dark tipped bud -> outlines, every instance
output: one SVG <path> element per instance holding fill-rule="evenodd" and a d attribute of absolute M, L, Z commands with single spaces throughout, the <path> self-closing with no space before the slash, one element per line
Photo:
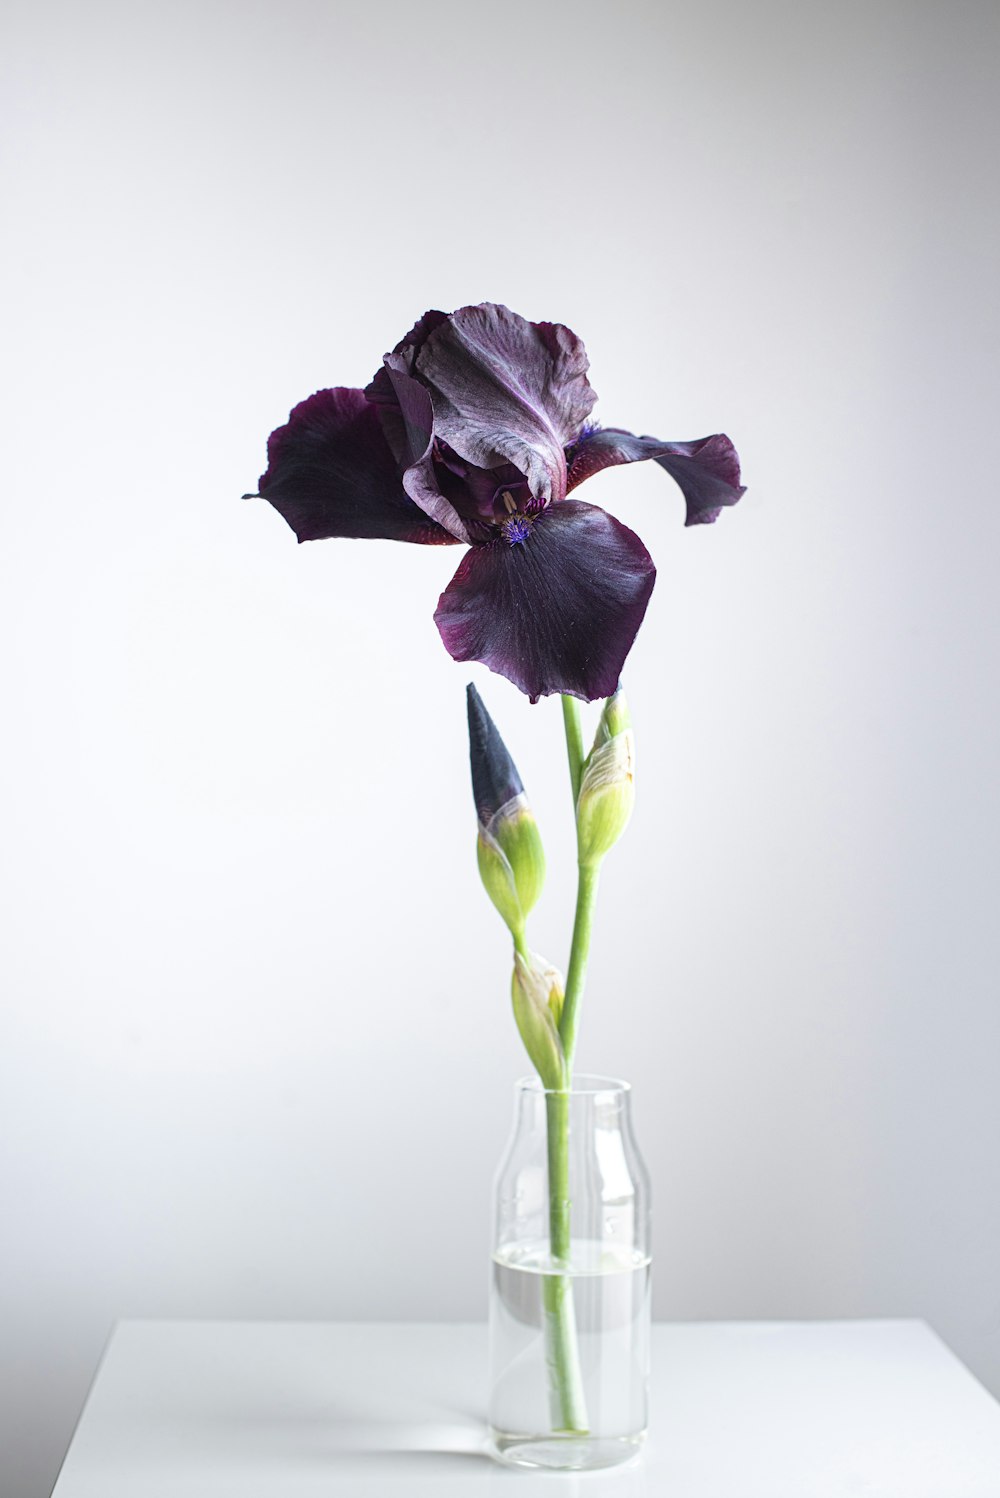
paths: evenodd
<path fill-rule="evenodd" d="M 523 793 L 523 783 L 500 734 L 484 705 L 474 684 L 467 685 L 467 703 L 472 781 L 475 806 L 480 822 L 485 824 L 507 802 Z"/>
<path fill-rule="evenodd" d="M 523 784 L 507 748 L 472 683 L 467 690 L 472 782 L 479 827 L 477 853 L 480 875 L 489 896 L 512 933 L 522 934 L 527 916 L 540 895 L 544 880 L 544 855 L 538 830 L 523 790 Z"/>

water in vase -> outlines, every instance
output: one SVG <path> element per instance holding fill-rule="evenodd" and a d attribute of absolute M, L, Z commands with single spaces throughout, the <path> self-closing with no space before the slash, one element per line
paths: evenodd
<path fill-rule="evenodd" d="M 492 1393 L 489 1421 L 497 1453 L 525 1465 L 591 1468 L 621 1462 L 627 1446 L 638 1448 L 646 1424 L 650 1278 L 650 1258 L 606 1242 L 575 1240 L 568 1270 L 554 1271 L 547 1242 L 504 1245 L 493 1255 L 491 1309 Z M 546 1279 L 568 1277 L 571 1287 L 581 1381 L 587 1420 L 586 1435 L 553 1435 L 553 1395 L 547 1357 L 545 1326 Z"/>

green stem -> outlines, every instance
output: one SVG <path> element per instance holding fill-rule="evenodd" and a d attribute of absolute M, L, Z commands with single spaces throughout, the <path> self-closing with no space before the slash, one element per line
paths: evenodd
<path fill-rule="evenodd" d="M 571 1078 L 575 1050 L 579 1008 L 585 986 L 595 906 L 599 880 L 600 865 L 596 863 L 579 865 L 577 899 L 569 967 L 567 974 L 566 992 L 560 1022 L 560 1034 L 566 1059 L 567 1079 Z"/>
<path fill-rule="evenodd" d="M 562 1433 L 586 1434 L 588 1422 L 579 1355 L 572 1280 L 570 1274 L 550 1273 L 543 1280 L 545 1338 L 553 1427 Z M 550 1255 L 552 1267 L 572 1264 L 570 1177 L 570 1112 L 568 1091 L 548 1092 L 546 1099 Z M 566 1089 L 570 1086 L 578 1012 L 585 982 L 599 871 L 596 865 L 580 865 L 576 911 L 565 999 L 559 1028 L 566 1062 Z M 578 701 L 573 697 L 561 697 L 574 809 L 577 803 L 585 755 Z"/>
<path fill-rule="evenodd" d="M 577 900 L 565 998 L 560 1023 L 560 1033 L 566 1059 L 567 1085 L 572 1075 L 579 1007 L 585 984 L 599 874 L 599 863 L 579 865 Z M 564 694 L 561 698 L 574 807 L 576 811 L 585 756 L 578 699 Z"/>
<path fill-rule="evenodd" d="M 579 1359 L 572 1279 L 569 1275 L 551 1274 L 544 1277 L 544 1301 L 547 1363 L 549 1370 L 553 1422 L 560 1431 L 586 1433 L 588 1424 Z M 551 1092 L 546 1095 L 550 1254 L 553 1265 L 571 1262 L 571 1232 L 569 1180 L 569 1092 Z M 566 1086 L 570 1084 L 579 1004 L 585 981 L 599 870 L 597 865 L 581 865 L 570 963 L 560 1027 L 566 1061 Z"/>
<path fill-rule="evenodd" d="M 572 1280 L 568 1274 L 548 1273 L 543 1277 L 546 1359 L 548 1367 L 552 1426 L 557 1432 L 565 1434 L 585 1434 L 589 1427 L 580 1366 Z M 569 1184 L 569 1097 L 567 1092 L 549 1092 L 546 1096 L 550 1253 L 552 1265 L 569 1264 L 571 1259 L 571 1230 Z"/>
<path fill-rule="evenodd" d="M 578 699 L 563 694 L 561 700 L 569 764 L 574 813 L 579 793 L 583 762 L 585 757 Z"/>

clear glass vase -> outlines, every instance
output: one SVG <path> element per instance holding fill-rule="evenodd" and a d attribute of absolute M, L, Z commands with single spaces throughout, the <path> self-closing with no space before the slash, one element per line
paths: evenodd
<path fill-rule="evenodd" d="M 596 1076 L 577 1076 L 568 1092 L 546 1091 L 536 1078 L 516 1084 L 514 1129 L 496 1178 L 490 1311 L 490 1440 L 493 1454 L 505 1462 L 536 1468 L 581 1471 L 617 1465 L 636 1455 L 646 1433 L 650 1334 L 650 1181 L 633 1135 L 629 1086 L 622 1081 Z"/>

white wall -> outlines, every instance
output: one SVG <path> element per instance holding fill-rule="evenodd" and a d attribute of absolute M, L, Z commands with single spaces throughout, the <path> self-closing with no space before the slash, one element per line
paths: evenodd
<path fill-rule="evenodd" d="M 109 1326 L 117 1316 L 478 1317 L 483 1310 L 488 1190 L 522 1060 L 506 1003 L 506 942 L 475 878 L 460 668 L 442 652 L 430 615 L 457 553 L 382 543 L 296 543 L 267 505 L 238 501 L 263 468 L 264 439 L 296 400 L 325 383 L 362 383 L 424 307 L 501 299 L 530 317 L 566 320 L 587 341 L 603 419 L 674 438 L 726 429 L 740 446 L 751 493 L 713 529 L 683 531 L 680 496 L 651 464 L 599 476 L 585 494 L 634 524 L 658 560 L 660 581 L 626 676 L 640 740 L 640 815 L 607 869 L 580 1063 L 631 1076 L 657 1198 L 657 1314 L 664 1317 L 924 1316 L 1000 1392 L 1000 1136 L 998 948 L 996 379 L 995 7 L 972 3 L 551 4 L 354 6 L 316 3 L 7 3 L 3 25 L 4 364 L 0 590 L 3 828 L 0 1093 L 0 1490 L 11 1498 L 46 1495 Z M 548 842 L 552 873 L 534 944 L 564 961 L 571 890 L 569 805 L 555 704 L 530 708 L 504 681 L 475 674 L 520 763 Z"/>

